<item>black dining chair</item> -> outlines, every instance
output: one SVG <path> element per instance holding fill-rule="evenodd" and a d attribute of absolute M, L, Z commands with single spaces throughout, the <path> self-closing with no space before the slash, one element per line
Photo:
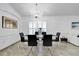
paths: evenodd
<path fill-rule="evenodd" d="M 29 40 L 25 39 L 24 34 L 22 31 L 21 33 L 18 34 L 20 34 L 21 42 L 29 42 L 27 41 Z"/>
<path fill-rule="evenodd" d="M 52 46 L 52 35 L 44 35 L 43 40 L 43 46 Z"/>
<path fill-rule="evenodd" d="M 60 32 L 58 32 L 57 31 L 56 38 L 51 41 L 55 41 L 58 42 L 60 37 Z"/>
<path fill-rule="evenodd" d="M 42 32 L 42 35 L 46 35 L 46 32 Z"/>
<path fill-rule="evenodd" d="M 35 35 L 38 35 L 38 32 L 35 32 Z"/>
<path fill-rule="evenodd" d="M 37 35 L 28 35 L 28 46 L 37 46 L 37 40 L 38 40 L 36 36 Z"/>

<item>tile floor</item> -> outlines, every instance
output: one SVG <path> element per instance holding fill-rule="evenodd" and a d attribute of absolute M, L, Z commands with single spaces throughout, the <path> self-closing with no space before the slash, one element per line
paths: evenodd
<path fill-rule="evenodd" d="M 62 42 L 57 43 L 59 42 L 53 42 L 53 46 L 51 47 L 43 47 L 43 56 L 79 56 L 79 47 L 73 45 L 69 43 L 64 42 L 60 43 Z M 26 44 L 28 43 L 25 43 L 19 42 L 7 48 L 0 51 L 0 56 L 37 56 L 38 54 L 38 48 L 36 47 L 30 47 Z"/>

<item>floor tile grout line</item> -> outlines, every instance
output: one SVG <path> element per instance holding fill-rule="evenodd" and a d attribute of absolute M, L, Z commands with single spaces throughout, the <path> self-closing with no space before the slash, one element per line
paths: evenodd
<path fill-rule="evenodd" d="M 33 46 L 32 46 L 28 54 L 26 55 L 29 56 L 32 51 Z"/>
<path fill-rule="evenodd" d="M 31 53 L 32 51 L 32 56 L 34 54 L 32 50 Z"/>
<path fill-rule="evenodd" d="M 50 53 L 52 57 L 54 55 L 51 53 L 51 49 L 49 47 L 48 50 Z"/>

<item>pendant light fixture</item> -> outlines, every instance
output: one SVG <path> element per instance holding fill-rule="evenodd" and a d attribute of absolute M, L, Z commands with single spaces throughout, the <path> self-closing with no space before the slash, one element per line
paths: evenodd
<path fill-rule="evenodd" d="M 34 19 L 37 19 L 39 14 L 38 9 L 38 3 L 35 3 L 35 12 L 36 12 L 34 17 L 36 18 Z"/>

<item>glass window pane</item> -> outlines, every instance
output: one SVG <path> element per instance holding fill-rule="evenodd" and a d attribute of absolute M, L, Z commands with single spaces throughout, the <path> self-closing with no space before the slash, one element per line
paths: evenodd
<path fill-rule="evenodd" d="M 46 28 L 46 22 L 43 22 L 43 28 Z"/>
<path fill-rule="evenodd" d="M 32 29 L 32 34 L 35 34 L 35 29 Z"/>
<path fill-rule="evenodd" d="M 40 21 L 38 21 L 38 28 L 42 28 L 42 22 Z"/>
<path fill-rule="evenodd" d="M 43 31 L 46 32 L 46 28 L 43 28 Z"/>
<path fill-rule="evenodd" d="M 32 34 L 32 29 L 29 29 L 29 34 Z"/>
<path fill-rule="evenodd" d="M 33 28 L 37 28 L 37 22 L 35 20 L 33 23 Z"/>

